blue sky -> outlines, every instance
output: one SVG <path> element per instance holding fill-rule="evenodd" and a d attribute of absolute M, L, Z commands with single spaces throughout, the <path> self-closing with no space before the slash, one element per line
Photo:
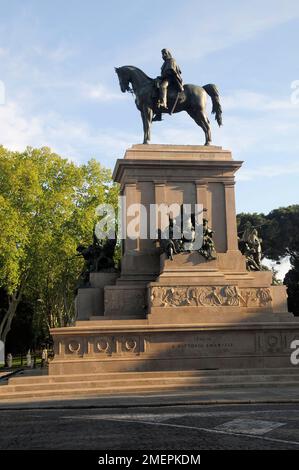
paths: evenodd
<path fill-rule="evenodd" d="M 46 0 L 42 1 L 26 0 L 1 1 L 0 42 L 0 78 L 6 87 L 5 102 L 0 105 L 0 142 L 8 148 L 22 150 L 28 145 L 38 147 L 46 145 L 62 155 L 81 163 L 94 156 L 104 165 L 113 168 L 116 158 L 121 158 L 128 147 L 143 140 L 141 120 L 131 95 L 121 93 L 114 67 L 129 64 L 138 66 L 151 76 L 158 76 L 162 62 L 160 51 L 163 47 L 169 48 L 182 69 L 184 82 L 197 84 L 216 83 L 220 90 L 223 109 L 223 127 L 219 130 L 212 118 L 213 143 L 232 150 L 234 159 L 245 160 L 239 173 L 236 191 L 238 211 L 267 212 L 277 207 L 299 203 L 299 105 L 291 102 L 291 83 L 299 78 L 299 2 L 295 0 L 212 1 L 208 2 L 174 0 L 170 2 L 136 0 L 128 2 L 113 0 L 106 2 L 99 0 Z M 204 144 L 204 133 L 184 112 L 153 125 L 152 143 Z"/>

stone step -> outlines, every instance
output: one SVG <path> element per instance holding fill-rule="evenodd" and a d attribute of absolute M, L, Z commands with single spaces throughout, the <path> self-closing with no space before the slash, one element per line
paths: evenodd
<path fill-rule="evenodd" d="M 9 385 L 23 383 L 21 384 L 39 383 L 68 382 L 75 381 L 73 382 L 84 381 L 107 380 L 120 378 L 122 379 L 133 379 L 135 380 L 144 378 L 148 379 L 152 378 L 169 377 L 194 377 L 206 375 L 210 372 L 215 372 L 218 376 L 220 371 L 216 370 L 206 370 L 202 371 L 172 371 L 128 372 L 113 372 L 81 374 L 54 375 L 46 376 L 22 376 L 14 377 L 9 380 Z"/>
<path fill-rule="evenodd" d="M 123 387 L 133 387 L 138 390 L 145 386 L 153 386 L 157 388 L 167 386 L 180 388 L 186 386 L 196 386 L 200 387 L 207 386 L 222 387 L 231 384 L 242 387 L 251 383 L 264 385 L 265 384 L 269 385 L 296 384 L 299 386 L 299 376 L 293 375 L 283 374 L 273 375 L 239 375 L 231 376 L 227 375 L 192 377 L 194 376 L 178 377 L 168 377 L 162 376 L 158 377 L 138 378 L 139 377 L 127 378 L 121 377 L 108 379 L 94 380 L 59 382 L 55 381 L 51 383 L 9 384 L 0 387 L 0 397 L 15 393 L 24 392 L 47 391 L 51 393 L 62 389 L 71 391 L 77 389 L 90 389 L 94 388 L 99 390 L 108 388 L 111 390 L 117 390 Z"/>
<path fill-rule="evenodd" d="M 185 377 L 199 377 L 238 376 L 259 375 L 263 376 L 272 375 L 286 375 L 299 376 L 299 367 L 287 368 L 250 369 L 214 369 L 208 370 L 174 371 L 126 372 L 95 373 L 93 374 L 56 375 L 30 376 L 22 375 L 24 376 L 13 377 L 9 379 L 9 385 L 40 383 L 38 384 L 47 383 L 74 382 L 84 381 L 111 380 L 119 378 L 124 379 L 134 379 L 134 380 L 146 378 Z"/>
<path fill-rule="evenodd" d="M 230 377 L 217 377 L 212 379 L 210 378 L 204 377 L 202 378 L 183 378 L 177 379 L 173 378 L 157 379 L 140 379 L 136 381 L 130 380 L 124 380 L 116 379 L 107 381 L 67 382 L 62 383 L 42 384 L 18 385 L 9 385 L 3 389 L 3 393 L 43 390 L 53 391 L 51 390 L 67 389 L 71 390 L 74 389 L 95 388 L 99 389 L 107 387 L 117 389 L 122 386 L 134 384 L 135 388 L 138 388 L 149 385 L 154 385 L 158 388 L 162 385 L 167 385 L 180 387 L 186 385 L 196 385 L 200 386 L 209 385 L 222 386 L 228 383 L 232 383 Z M 244 376 L 237 377 L 234 377 L 233 383 L 238 386 L 247 383 L 274 384 L 278 383 L 280 384 L 297 383 L 299 387 L 299 378 L 294 379 L 293 377 L 285 376 L 272 376 L 268 377 L 260 376 L 248 376 L 244 381 Z M 1 387 L 0 389 L 0 398 L 1 394 Z"/>
<path fill-rule="evenodd" d="M 83 387 L 79 389 L 74 388 L 70 389 L 62 388 L 58 390 L 37 390 L 1 393 L 0 398 L 3 400 L 43 398 L 50 399 L 63 396 L 75 397 L 79 396 L 83 397 L 88 396 L 98 397 L 96 396 L 111 395 L 149 393 L 161 391 L 182 391 L 186 390 L 190 391 L 203 390 L 215 390 L 215 384 L 204 384 L 202 385 L 198 384 L 186 384 L 179 386 L 176 384 L 173 385 L 167 384 L 157 386 L 156 384 L 137 386 L 133 384 L 126 386 L 122 385 L 115 388 L 108 387 L 92 388 Z M 261 382 L 253 382 L 247 383 L 238 384 L 238 389 L 261 387 Z M 223 383 L 217 390 L 234 388 L 236 390 L 236 382 L 231 383 Z M 270 384 L 265 383 L 264 386 L 279 387 L 282 385 L 276 381 Z M 285 383 L 289 387 L 298 387 L 298 381 Z"/>
<path fill-rule="evenodd" d="M 136 387 L 152 383 L 158 386 L 161 384 L 176 384 L 193 383 L 204 384 L 208 383 L 215 384 L 222 384 L 233 380 L 236 384 L 245 382 L 277 382 L 282 383 L 291 381 L 294 382 L 297 380 L 299 385 L 299 376 L 289 375 L 273 375 L 269 376 L 257 375 L 244 376 L 244 375 L 230 377 L 223 375 L 219 376 L 193 377 L 164 377 L 138 378 L 115 378 L 95 380 L 65 381 L 64 382 L 54 381 L 50 383 L 12 384 L 7 385 L 6 390 L 17 391 L 22 391 L 34 389 L 52 389 L 64 387 L 68 388 L 77 387 L 107 386 L 116 387 L 126 384 L 134 383 Z"/>
<path fill-rule="evenodd" d="M 55 396 L 100 395 L 128 393 L 143 393 L 167 390 L 171 391 L 178 390 L 219 390 L 229 388 L 280 387 L 297 386 L 299 389 L 299 368 L 236 369 L 224 370 L 168 371 L 133 372 L 117 372 L 74 375 L 33 376 L 13 377 L 5 384 L 0 385 L 0 399 L 5 400 L 21 398 L 51 398 Z"/>

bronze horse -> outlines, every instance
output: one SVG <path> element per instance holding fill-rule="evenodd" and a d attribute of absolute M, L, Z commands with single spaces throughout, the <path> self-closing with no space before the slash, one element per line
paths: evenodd
<path fill-rule="evenodd" d="M 202 87 L 190 84 L 186 84 L 183 91 L 178 95 L 176 90 L 168 88 L 168 108 L 175 113 L 186 111 L 203 130 L 205 134 L 205 145 L 209 145 L 211 142 L 210 122 L 206 114 L 206 103 L 208 94 L 211 98 L 213 107 L 212 111 L 219 126 L 222 124 L 222 109 L 220 103 L 219 95 L 216 85 L 209 84 Z M 144 137 L 143 144 L 148 144 L 150 140 L 150 129 L 154 114 L 160 112 L 157 107 L 158 91 L 156 84 L 156 80 L 149 77 L 141 70 L 133 66 L 123 66 L 115 69 L 118 76 L 121 90 L 123 92 L 129 91 L 134 93 L 136 97 L 135 101 L 137 109 L 140 111 L 143 123 Z M 165 114 L 170 111 L 162 110 Z M 132 89 L 130 87 L 131 83 Z"/>

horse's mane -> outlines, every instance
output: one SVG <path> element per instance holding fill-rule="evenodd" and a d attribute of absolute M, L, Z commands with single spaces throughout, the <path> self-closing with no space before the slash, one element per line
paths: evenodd
<path fill-rule="evenodd" d="M 125 65 L 125 66 L 120 67 L 120 69 L 128 69 L 134 72 L 136 72 L 141 75 L 144 79 L 152 80 L 154 79 L 145 74 L 142 70 L 137 67 L 129 65 Z"/>

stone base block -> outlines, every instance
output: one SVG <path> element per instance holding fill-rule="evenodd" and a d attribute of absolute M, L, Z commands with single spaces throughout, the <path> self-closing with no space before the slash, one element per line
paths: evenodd
<path fill-rule="evenodd" d="M 162 370 L 191 370 L 208 369 L 263 368 L 296 367 L 291 364 L 290 357 L 293 350 L 290 346 L 294 339 L 299 340 L 299 322 L 293 318 L 294 321 L 271 325 L 267 323 L 253 324 L 202 325 L 181 327 L 173 325 L 158 326 L 148 325 L 145 320 L 138 325 L 125 327 L 101 326 L 64 328 L 52 330 L 55 341 L 55 358 L 50 364 L 50 374 L 79 374 L 103 372 L 145 371 Z"/>
<path fill-rule="evenodd" d="M 109 273 L 101 272 L 98 273 L 90 273 L 90 287 L 83 288 L 79 288 L 75 303 L 76 307 L 77 316 L 77 320 L 84 320 L 88 319 L 93 316 L 99 316 L 104 315 L 104 287 L 107 285 L 114 285 L 119 275 L 119 273 L 114 272 Z"/>
<path fill-rule="evenodd" d="M 138 318 L 144 318 L 146 314 L 146 308 L 147 302 L 146 289 L 144 286 L 136 285 L 137 286 L 131 285 L 126 285 L 106 286 L 104 290 L 105 308 L 105 317 L 118 318 L 125 318 L 129 317 Z"/>
<path fill-rule="evenodd" d="M 114 285 L 120 275 L 118 272 L 97 272 L 93 273 L 90 273 L 90 281 L 91 287 L 94 287 L 103 288 L 107 285 Z"/>
<path fill-rule="evenodd" d="M 104 314 L 103 303 L 104 305 L 103 293 L 103 289 L 99 288 L 94 288 L 91 287 L 87 288 L 82 288 L 78 289 L 78 293 L 75 301 L 75 305 L 77 314 L 77 320 L 86 320 L 93 316 L 99 316 Z"/>

